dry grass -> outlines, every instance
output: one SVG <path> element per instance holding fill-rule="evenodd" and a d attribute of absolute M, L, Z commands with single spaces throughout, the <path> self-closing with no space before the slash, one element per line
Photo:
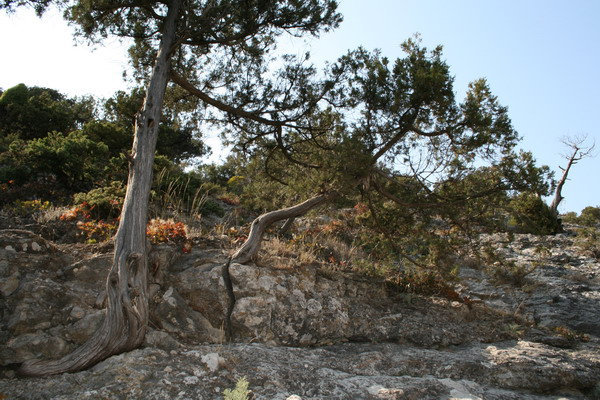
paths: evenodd
<path fill-rule="evenodd" d="M 67 212 L 69 209 L 69 207 L 50 207 L 50 208 L 43 210 L 37 212 L 32 215 L 33 219 L 38 223 L 45 224 L 50 222 L 59 220 L 60 216 Z"/>
<path fill-rule="evenodd" d="M 273 237 L 264 241 L 259 256 L 259 263 L 275 268 L 284 269 L 291 269 L 305 267 L 305 266 L 326 265 L 340 269 L 352 269 L 353 262 L 367 257 L 361 249 L 356 246 L 350 245 L 332 235 L 325 233 L 320 233 L 313 236 L 298 235 L 291 239 L 286 239 L 279 237 Z"/>
<path fill-rule="evenodd" d="M 277 269 L 285 269 L 289 270 L 318 264 L 318 259 L 312 250 L 304 246 L 300 246 L 290 241 L 275 237 L 263 242 L 259 256 L 260 264 Z"/>

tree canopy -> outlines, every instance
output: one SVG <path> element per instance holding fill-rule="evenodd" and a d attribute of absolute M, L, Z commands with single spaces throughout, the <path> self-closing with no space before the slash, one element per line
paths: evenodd
<path fill-rule="evenodd" d="M 0 97 L 0 137 L 5 137 L 11 134 L 15 135 L 24 140 L 44 138 L 51 131 L 69 132 L 78 128 L 94 118 L 94 100 L 88 97 L 79 99 L 75 98 L 69 98 L 53 89 L 37 87 L 28 87 L 22 83 L 4 91 Z"/>
<path fill-rule="evenodd" d="M 113 354 L 135 348 L 143 341 L 148 319 L 147 276 L 148 265 L 145 233 L 155 151 L 169 80 L 195 97 L 190 103 L 203 107 L 209 105 L 225 112 L 227 117 L 241 116 L 263 122 L 280 120 L 280 116 L 299 117 L 315 103 L 311 91 L 307 91 L 302 84 L 311 71 L 290 59 L 277 75 L 268 70 L 269 52 L 274 49 L 277 37 L 285 32 L 294 35 L 315 34 L 336 27 L 342 17 L 336 12 L 337 2 L 330 0 L 283 1 L 269 0 L 144 1 L 128 2 L 110 0 L 48 1 L 4 0 L 0 7 L 10 11 L 20 6 L 31 6 L 41 13 L 48 5 L 57 4 L 65 9 L 65 17 L 77 25 L 80 34 L 92 41 L 101 40 L 110 35 L 133 38 L 135 43 L 130 52 L 135 76 L 146 88 L 143 105 L 135 117 L 132 151 L 127 155 L 129 170 L 127 190 L 116 235 L 113 264 L 106 283 L 108 305 L 103 325 L 85 344 L 63 359 L 49 362 L 30 361 L 21 368 L 22 374 L 41 375 L 84 369 Z"/>
<path fill-rule="evenodd" d="M 145 232 L 155 150 L 160 148 L 173 159 L 203 152 L 189 132 L 196 129 L 217 129 L 227 135 L 244 162 L 249 187 L 282 204 L 272 204 L 276 209 L 295 201 L 294 206 L 267 213 L 255 220 L 247 242 L 232 256 L 232 261 L 247 262 L 255 256 L 267 226 L 281 219 L 293 219 L 322 204 L 335 201 L 364 207 L 369 221 L 365 227 L 378 234 L 370 236 L 397 249 L 397 238 L 415 236 L 404 250 L 393 253 L 416 262 L 415 255 L 435 260 L 449 229 L 468 230 L 501 219 L 495 210 L 510 203 L 510 197 L 518 192 L 546 195 L 549 189 L 549 170 L 537 167 L 531 154 L 516 152 L 518 137 L 506 112 L 483 78 L 472 82 L 462 102 L 455 98 L 452 76 L 439 47 L 428 51 L 416 37 L 402 44 L 406 55 L 392 62 L 378 52 L 360 48 L 348 53 L 319 73 L 304 57 L 286 55 L 279 57 L 275 53 L 280 35 L 316 35 L 336 27 L 341 21 L 335 0 L 179 0 L 161 1 L 69 0 L 47 1 L 4 0 L 0 7 L 9 10 L 28 4 L 40 12 L 52 2 L 64 8 L 66 18 L 78 26 L 78 34 L 94 42 L 112 36 L 132 38 L 131 57 L 133 75 L 145 92 L 120 93 L 106 104 L 107 121 L 80 126 L 92 136 L 105 138 L 108 153 L 122 146 L 127 124 L 133 124 L 134 137 L 131 151 L 124 155 L 129 167 L 128 184 L 115 241 L 115 256 L 106 284 L 108 307 L 103 325 L 89 341 L 69 356 L 53 362 L 30 362 L 23 366 L 23 373 L 38 375 L 80 370 L 116 353 L 134 348 L 142 342 L 148 319 L 147 277 L 148 265 Z M 228 263 L 222 271 L 228 277 Z"/>

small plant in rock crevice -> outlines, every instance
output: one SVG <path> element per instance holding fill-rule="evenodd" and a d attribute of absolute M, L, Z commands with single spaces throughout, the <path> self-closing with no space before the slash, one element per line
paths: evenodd
<path fill-rule="evenodd" d="M 237 382 L 234 389 L 225 389 L 223 392 L 223 400 L 250 400 L 251 391 L 247 388 L 249 387 L 249 383 L 245 377 L 241 377 Z"/>
<path fill-rule="evenodd" d="M 575 244 L 585 252 L 597 260 L 600 260 L 600 230 L 590 227 L 586 227 L 584 228 L 580 228 L 576 230 L 577 236 L 575 240 Z"/>
<path fill-rule="evenodd" d="M 557 326 L 553 328 L 554 332 L 559 335 L 570 341 L 577 341 L 586 342 L 590 341 L 590 337 L 586 334 L 581 334 L 565 326 Z"/>
<path fill-rule="evenodd" d="M 528 264 L 507 259 L 491 246 L 489 245 L 484 245 L 477 256 L 483 264 L 488 265 L 487 270 L 492 279 L 498 283 L 506 283 L 521 287 L 527 282 L 526 277 L 535 271 L 541 263 L 537 260 Z"/>

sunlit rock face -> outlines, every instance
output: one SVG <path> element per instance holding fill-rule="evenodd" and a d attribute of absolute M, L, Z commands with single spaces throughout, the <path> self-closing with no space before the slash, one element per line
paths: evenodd
<path fill-rule="evenodd" d="M 468 304 L 437 297 L 410 296 L 362 276 L 320 268 L 276 269 L 233 263 L 226 269 L 227 254 L 206 243 L 197 242 L 189 254 L 167 245 L 156 246 L 150 254 L 148 290 L 152 316 L 143 348 L 108 359 L 88 371 L 44 379 L 15 379 L 14 366 L 30 358 L 56 358 L 66 354 L 85 341 L 101 323 L 104 313 L 104 282 L 111 264 L 110 249 L 81 245 L 56 245 L 28 231 L 0 231 L 0 345 L 0 394 L 8 398 L 38 399 L 105 398 L 151 399 L 219 399 L 224 389 L 233 387 L 239 378 L 246 375 L 255 399 L 438 399 L 445 398 L 494 399 L 573 399 L 594 398 L 600 390 L 600 350 L 598 325 L 600 321 L 600 264 L 575 246 L 570 236 L 558 235 L 550 239 L 518 234 L 510 243 L 502 234 L 482 237 L 508 260 L 537 265 L 519 285 L 500 282 L 489 273 L 492 266 L 465 264 L 461 270 L 458 292 L 472 301 Z M 234 343 L 226 343 L 225 328 L 229 323 Z M 224 283 L 224 273 L 229 275 L 233 289 L 230 294 Z M 227 311 L 232 294 L 235 300 L 230 316 Z M 538 251 L 543 244 L 549 251 Z"/>

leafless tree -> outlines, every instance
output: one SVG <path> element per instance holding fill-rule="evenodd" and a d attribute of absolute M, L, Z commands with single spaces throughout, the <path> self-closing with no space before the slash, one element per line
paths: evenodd
<path fill-rule="evenodd" d="M 584 158 L 595 156 L 594 152 L 595 146 L 594 142 L 588 145 L 588 139 L 587 135 L 579 135 L 572 137 L 562 137 L 561 142 L 566 145 L 569 152 L 562 155 L 567 161 L 566 167 L 558 167 L 564 172 L 556 187 L 555 194 L 551 204 L 550 205 L 550 209 L 554 215 L 558 215 L 558 207 L 560 203 L 564 198 L 562 195 L 562 189 L 568 178 L 568 175 L 572 166 Z"/>

